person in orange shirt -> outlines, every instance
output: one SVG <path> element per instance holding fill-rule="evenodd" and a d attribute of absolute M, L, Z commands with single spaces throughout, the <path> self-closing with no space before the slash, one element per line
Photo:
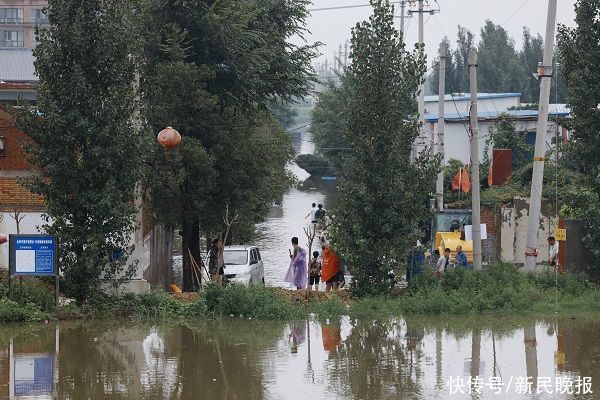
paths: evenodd
<path fill-rule="evenodd" d="M 322 260 L 322 271 L 321 275 L 322 281 L 326 282 L 326 290 L 327 292 L 331 290 L 337 291 L 338 287 L 338 282 L 337 278 L 341 267 L 341 261 L 334 251 L 328 243 L 323 246 Z"/>

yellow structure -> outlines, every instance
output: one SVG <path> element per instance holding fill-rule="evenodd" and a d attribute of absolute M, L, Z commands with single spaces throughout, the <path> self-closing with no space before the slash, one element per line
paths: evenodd
<path fill-rule="evenodd" d="M 460 231 L 455 231 L 453 232 L 436 232 L 435 241 L 435 248 L 439 250 L 441 256 L 444 254 L 444 249 L 448 247 L 451 251 L 451 261 L 453 261 L 456 254 L 456 249 L 458 245 L 462 246 L 463 251 L 466 253 L 468 262 L 471 263 L 473 262 L 473 244 L 472 240 L 460 240 Z"/>

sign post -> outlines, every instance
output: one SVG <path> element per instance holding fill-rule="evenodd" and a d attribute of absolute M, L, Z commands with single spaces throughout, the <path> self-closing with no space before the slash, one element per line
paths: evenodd
<path fill-rule="evenodd" d="M 55 276 L 55 302 L 58 307 L 59 293 L 58 251 L 58 239 L 56 235 L 33 234 L 15 235 L 10 234 L 9 237 L 9 268 L 10 276 Z"/>

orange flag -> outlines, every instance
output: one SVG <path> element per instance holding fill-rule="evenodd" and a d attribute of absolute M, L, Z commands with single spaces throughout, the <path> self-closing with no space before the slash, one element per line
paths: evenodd
<path fill-rule="evenodd" d="M 460 168 L 456 175 L 454 177 L 452 181 L 452 190 L 458 190 L 462 187 L 461 186 L 462 168 Z"/>
<path fill-rule="evenodd" d="M 469 176 L 469 172 L 467 167 L 465 167 L 462 171 L 461 183 L 462 191 L 466 193 L 468 193 L 471 189 L 471 185 Z"/>
<path fill-rule="evenodd" d="M 490 163 L 488 174 L 488 185 L 490 188 L 493 184 L 493 171 L 492 173 L 493 164 Z"/>

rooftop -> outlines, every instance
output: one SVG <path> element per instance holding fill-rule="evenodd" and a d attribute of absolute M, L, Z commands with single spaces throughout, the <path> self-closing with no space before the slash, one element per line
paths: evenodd
<path fill-rule="evenodd" d="M 502 114 L 508 115 L 517 119 L 536 119 L 538 115 L 538 110 L 509 110 L 507 111 L 501 111 L 481 112 L 477 113 L 480 120 L 498 119 Z M 549 104 L 549 112 L 550 116 L 559 117 L 569 117 L 571 112 L 569 108 L 564 104 Z M 469 112 L 453 112 L 445 114 L 445 120 L 448 122 L 465 121 L 469 121 Z M 424 119 L 428 122 L 437 122 L 438 118 L 438 114 L 426 114 Z"/>
<path fill-rule="evenodd" d="M 478 93 L 477 99 L 480 100 L 504 98 L 521 97 L 521 93 Z M 456 94 L 445 94 L 445 101 L 461 101 L 470 100 L 470 93 L 460 93 Z M 425 102 L 439 102 L 439 95 L 432 95 L 430 96 L 425 96 Z"/>

